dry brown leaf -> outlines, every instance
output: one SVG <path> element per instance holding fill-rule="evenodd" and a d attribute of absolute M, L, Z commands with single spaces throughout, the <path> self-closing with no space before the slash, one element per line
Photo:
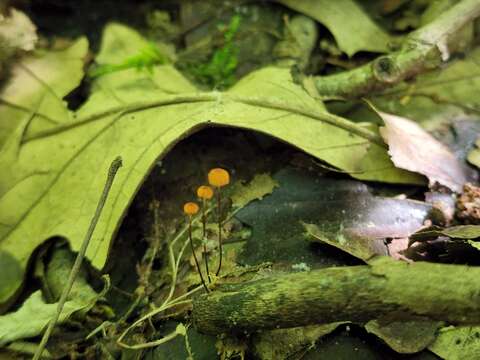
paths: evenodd
<path fill-rule="evenodd" d="M 393 162 L 396 167 L 419 173 L 425 175 L 429 180 L 430 187 L 437 182 L 447 187 L 456 192 L 461 192 L 463 184 L 467 181 L 465 172 L 463 167 L 448 148 L 437 140 L 417 124 L 411 120 L 382 112 L 378 112 L 385 124 L 380 130 L 382 136 L 389 146 L 389 153 Z"/>
<path fill-rule="evenodd" d="M 38 39 L 35 26 L 28 17 L 22 12 L 11 8 L 9 17 L 0 16 L 0 38 L 4 39 L 10 47 L 27 51 L 33 50 Z"/>

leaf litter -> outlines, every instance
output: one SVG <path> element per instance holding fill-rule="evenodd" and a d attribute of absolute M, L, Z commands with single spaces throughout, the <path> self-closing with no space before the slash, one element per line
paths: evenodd
<path fill-rule="evenodd" d="M 193 121 L 180 131 L 175 130 L 175 124 L 169 123 L 165 133 L 159 127 L 156 139 L 151 138 L 147 146 L 136 138 L 144 129 L 128 126 L 124 120 L 128 118 L 131 122 L 140 120 L 148 122 L 150 117 L 159 116 L 163 119 L 173 113 L 167 111 L 163 114 L 155 109 L 173 106 L 176 114 L 185 103 L 196 102 L 199 108 L 191 111 L 185 111 L 185 116 L 179 123 L 186 122 L 189 116 L 194 118 L 200 114 L 212 119 L 205 122 L 205 124 L 215 123 L 251 129 L 266 133 L 292 144 L 342 171 L 360 179 L 411 184 L 422 184 L 422 178 L 411 173 L 401 171 L 392 166 L 386 153 L 384 145 L 380 140 L 377 129 L 363 126 L 357 127 L 344 121 L 340 118 L 329 115 L 321 103 L 309 104 L 310 100 L 294 86 L 286 86 L 283 93 L 278 88 L 278 84 L 288 84 L 292 81 L 287 72 L 281 72 L 274 69 L 264 69 L 247 77 L 229 92 L 223 94 L 219 93 L 205 94 L 205 96 L 191 96 L 188 92 L 197 92 L 195 88 L 172 67 L 167 65 L 153 67 L 150 73 L 135 73 L 129 70 L 118 73 L 112 73 L 98 78 L 93 85 L 93 91 L 89 100 L 85 106 L 81 108 L 77 114 L 72 115 L 64 105 L 59 107 L 59 111 L 65 112 L 71 122 L 55 126 L 45 123 L 46 116 L 39 110 L 41 103 L 34 109 L 30 108 L 31 118 L 19 119 L 20 126 L 14 129 L 14 141 L 5 144 L 0 158 L 4 164 L 16 164 L 19 148 L 28 154 L 22 154 L 25 164 L 32 164 L 32 151 L 40 148 L 34 146 L 36 142 L 42 142 L 46 141 L 56 149 L 63 148 L 74 141 L 68 136 L 64 138 L 65 134 L 71 131 L 77 136 L 85 136 L 84 131 L 93 137 L 89 143 L 83 144 L 75 143 L 74 147 L 88 149 L 91 158 L 93 153 L 89 147 L 113 129 L 113 135 L 119 138 L 119 144 L 131 151 L 134 146 L 144 149 L 143 153 L 136 157 L 132 156 L 135 165 L 130 168 L 127 177 L 119 188 L 117 196 L 113 203 L 113 207 L 117 207 L 116 211 L 109 212 L 107 223 L 101 231 L 100 239 L 106 236 L 107 240 L 98 240 L 90 259 L 96 267 L 101 267 L 107 260 L 107 252 L 104 247 L 110 248 L 110 239 L 113 239 L 129 205 L 129 217 L 135 207 L 140 208 L 144 207 L 145 203 L 150 205 L 158 200 L 146 200 L 140 196 L 149 186 L 149 180 L 143 183 L 142 192 L 137 193 L 140 184 L 153 169 L 150 178 L 156 173 L 155 178 L 164 178 L 166 173 L 172 178 L 176 178 L 176 183 L 181 179 L 179 186 L 185 197 L 195 183 L 194 179 L 202 173 L 197 166 L 191 166 L 190 178 L 185 178 L 185 174 L 172 173 L 165 169 L 163 161 L 158 161 L 159 154 L 166 154 L 177 142 L 191 131 L 196 131 L 204 124 L 203 120 L 197 122 Z M 294 223 L 286 223 L 286 228 L 303 231 L 302 238 L 294 236 L 297 246 L 301 243 L 308 244 L 306 237 L 321 239 L 322 244 L 328 244 L 324 249 L 332 245 L 344 252 L 365 261 L 376 255 L 389 252 L 387 240 L 395 237 L 408 236 L 425 222 L 430 217 L 431 205 L 404 199 L 387 199 L 372 195 L 362 189 L 356 195 L 360 195 L 359 203 L 365 201 L 369 206 L 371 201 L 378 201 L 378 209 L 380 213 L 393 203 L 407 211 L 415 208 L 416 214 L 407 214 L 402 218 L 397 218 L 393 223 L 377 222 L 374 212 L 368 215 L 368 206 L 364 210 L 367 220 L 372 216 L 370 223 L 348 223 L 349 218 L 353 214 L 335 213 L 329 226 L 320 230 L 318 226 L 311 223 L 306 226 L 311 235 L 306 235 L 301 220 L 306 219 L 311 221 L 310 215 L 306 216 L 300 210 L 301 216 L 294 216 Z M 237 237 L 245 228 L 245 224 L 237 220 L 242 218 L 242 211 L 251 211 L 260 215 L 259 208 L 288 187 L 266 175 L 269 171 L 280 173 L 289 167 L 291 163 L 286 166 L 285 160 L 279 169 L 251 169 L 247 178 L 253 180 L 246 184 L 239 181 L 232 190 L 233 208 L 246 206 L 237 215 L 237 219 L 231 219 L 225 226 L 225 232 L 230 243 L 231 251 L 227 267 L 229 272 L 238 267 L 239 263 L 244 264 L 246 258 L 238 256 L 254 239 L 258 239 L 259 230 L 272 234 L 280 230 L 266 227 L 259 223 L 253 225 L 251 231 Z M 139 280 L 137 290 L 141 290 L 144 286 L 150 289 L 144 293 L 147 297 L 137 297 L 139 300 L 132 312 L 126 311 L 130 316 L 142 311 L 146 302 L 160 300 L 165 294 L 166 286 L 173 274 L 159 268 L 157 252 L 163 247 L 163 262 L 168 262 L 165 249 L 165 242 L 161 245 L 158 240 L 160 236 L 173 236 L 182 222 L 178 217 L 176 205 L 172 204 L 165 207 L 163 203 L 161 213 L 169 215 L 162 220 L 161 225 L 147 219 L 142 219 L 145 231 L 142 240 L 147 248 L 142 266 L 137 267 L 137 275 L 144 280 Z M 53 232 L 58 231 L 72 242 L 75 250 L 75 234 L 80 234 L 82 230 L 82 214 L 88 214 L 90 210 L 84 205 L 96 196 L 95 189 L 97 183 L 91 181 L 88 176 L 84 176 L 79 183 L 72 182 L 73 174 L 68 173 L 70 165 L 76 161 L 80 163 L 88 163 L 91 168 L 101 167 L 101 161 L 90 161 L 89 156 L 77 160 L 76 156 L 81 156 L 81 150 L 70 158 L 70 154 L 67 146 L 67 162 L 60 156 L 55 156 L 49 170 L 30 169 L 26 166 L 18 167 L 18 174 L 26 178 L 30 177 L 56 175 L 39 185 L 49 188 L 50 184 L 55 184 L 58 178 L 67 178 L 67 186 L 56 188 L 47 195 L 47 199 L 54 208 L 59 205 L 55 200 L 55 190 L 59 194 L 64 193 L 69 189 L 82 188 L 83 202 L 78 200 L 80 196 L 74 195 L 73 203 L 76 207 L 80 204 L 81 211 L 73 214 L 80 218 L 78 231 L 69 233 L 67 229 L 71 224 L 57 224 L 49 230 Z M 338 137 L 345 130 L 352 139 L 343 139 L 344 143 L 339 146 L 333 145 L 327 141 L 327 146 L 317 148 L 304 142 L 308 137 L 292 139 L 285 135 L 289 130 L 276 132 L 274 128 L 264 127 L 261 123 L 276 120 L 295 121 L 295 116 L 310 118 L 322 121 L 339 128 Z M 281 100 L 284 95 L 286 100 L 293 95 L 297 96 L 298 103 L 283 105 L 268 99 L 257 99 L 249 97 L 251 90 L 259 83 L 266 83 L 265 78 L 273 78 L 277 81 L 261 90 L 273 94 Z M 22 276 L 22 261 L 26 261 L 31 252 L 42 242 L 51 235 L 48 231 L 43 233 L 36 241 L 33 246 L 28 246 L 23 259 L 19 262 L 14 258 L 15 266 L 20 267 L 20 276 Z M 174 323 L 175 328 L 183 327 L 180 332 L 175 332 L 186 338 L 184 347 L 189 355 L 191 350 L 188 338 L 195 337 L 195 332 L 190 333 L 190 329 L 185 329 L 182 323 Z M 196 284 L 192 277 L 182 276 L 183 280 L 178 285 L 176 295 L 186 292 Z M 440 176 L 442 181 L 435 180 L 451 188 L 455 191 L 459 191 L 464 182 L 462 178 L 453 180 Z M 107 154 L 114 154 L 116 150 L 111 137 L 101 141 L 95 149 L 99 154 L 103 146 L 108 149 Z M 318 209 L 314 206 L 306 212 L 315 213 L 313 220 L 323 224 L 322 217 L 331 209 Z M 420 165 L 415 171 L 426 175 L 431 179 L 435 179 L 444 169 L 440 169 L 430 172 Z M 155 335 L 160 336 L 160 332 L 148 332 L 144 327 L 129 340 L 135 340 L 135 335 L 145 340 Z M 111 25 L 127 39 L 131 36 L 136 37 L 128 28 L 117 25 Z M 293 199 L 281 199 L 280 203 L 286 200 L 293 209 L 304 207 L 303 200 L 299 202 L 293 196 Z M 140 46 L 143 40 L 137 36 L 136 40 L 125 43 L 135 53 L 137 45 Z M 150 87 L 153 93 L 146 96 L 134 83 L 139 80 L 143 86 Z M 20 222 L 40 216 L 38 212 L 32 215 L 28 210 L 25 217 L 20 213 Z M 258 113 L 260 123 L 247 119 L 255 109 Z M 267 222 L 279 221 L 278 217 L 284 209 L 280 208 Z M 103 54 L 117 60 L 119 56 L 113 51 L 106 50 Z M 63 206 L 62 210 L 68 215 L 57 213 L 59 219 L 72 215 Z M 182 261 L 183 271 L 191 272 L 191 265 Z M 7 250 L 0 254 L 0 259 L 11 257 L 7 246 Z M 6 183 L 10 185 L 16 185 L 19 178 L 10 178 Z M 238 114 L 239 119 L 231 120 L 224 113 Z M 341 259 L 339 264 L 357 261 L 348 257 Z M 386 328 L 376 331 L 381 338 L 389 330 Z M 393 343 L 389 345 L 401 352 L 409 352 Z M 131 132 L 136 135 L 128 138 L 121 138 L 124 132 Z M 135 181 L 127 182 L 134 172 L 139 172 Z M 108 105 L 103 112 L 98 112 L 99 104 Z M 166 193 L 172 195 L 177 199 L 179 194 L 167 189 Z M 422 349 L 427 342 L 424 337 L 419 339 Z M 158 218 L 158 212 L 144 211 L 154 217 Z M 295 258 L 298 253 L 292 252 L 294 260 L 300 260 L 305 254 Z M 322 187 L 328 182 L 328 177 L 319 181 Z M 154 140 L 162 142 L 161 146 L 156 148 L 153 144 Z M 412 334 L 405 334 L 404 345 L 408 347 L 407 339 Z M 18 278 L 7 285 L 15 288 Z M 343 197 L 335 193 L 333 201 L 337 201 Z M 335 149 L 337 153 L 333 156 L 328 154 L 330 149 Z M 86 195 L 83 188 L 89 179 L 89 184 Z M 184 98 L 171 96 L 173 94 L 186 94 Z M 326 131 L 331 134 L 334 129 L 322 129 L 319 133 Z M 258 141 L 260 135 L 247 135 Z M 35 205 L 43 202 L 44 198 L 37 198 Z M 143 111 L 150 112 L 147 117 L 140 116 Z M 308 345 L 301 342 L 298 345 L 299 349 Z M 188 166 L 182 167 L 182 171 L 189 172 Z M 112 39 L 103 41 L 118 41 L 114 34 Z M 13 109 L 12 104 L 6 104 L 8 110 Z M 34 224 L 35 231 L 40 228 L 40 224 Z M 374 162 L 385 167 L 373 167 Z M 398 224 L 403 222 L 406 227 L 402 229 Z M 161 275 L 159 280 L 150 273 Z M 123 238 L 124 234 L 124 224 L 120 232 Z M 300 103 L 307 111 L 299 110 Z M 208 109 L 208 103 L 215 103 L 212 107 Z M 349 147 L 356 148 L 356 152 L 350 151 Z M 103 163 L 108 162 L 107 156 L 103 158 Z M 219 156 L 212 161 L 218 164 Z M 119 200 L 124 203 L 121 207 L 117 204 Z M 101 260 L 96 260 L 99 250 Z M 292 268 L 286 268 L 281 264 L 282 271 Z M 239 350 L 243 347 L 241 343 L 239 347 L 232 346 Z M 453 165 L 449 163 L 446 168 L 451 169 Z M 283 259 L 279 255 L 280 263 L 288 259 Z M 6 229 L 7 238 L 10 234 L 10 230 Z M 347 187 L 357 188 L 353 183 Z M 261 140 L 271 144 L 272 140 Z M 154 198 L 157 190 L 152 189 Z M 313 337 L 312 342 L 316 341 L 319 337 Z M 363 143 L 358 141 L 357 137 L 362 138 Z M 0 207 L 5 205 L 0 199 Z M 336 327 L 332 323 L 330 331 Z M 356 155 L 352 160 L 346 158 Z M 162 81 L 169 77 L 171 81 Z M 299 123 L 305 123 L 303 118 Z M 280 352 L 286 353 L 292 349 Z M 30 192 L 26 198 L 34 193 Z M 385 341 L 390 342 L 386 336 Z M 234 194 L 239 191 L 244 193 Z M 122 109 L 125 104 L 129 105 Z M 40 154 L 39 159 L 44 155 Z M 165 220 L 170 219 L 171 223 Z M 174 133 L 172 137 L 170 131 Z M 24 187 L 24 191 L 29 189 Z M 54 181 L 50 182 L 53 177 Z"/>
<path fill-rule="evenodd" d="M 418 175 L 398 169 L 391 164 L 382 141 L 376 132 L 326 112 L 323 105 L 305 93 L 301 87 L 293 83 L 288 70 L 265 68 L 247 76 L 227 92 L 192 93 L 193 87 L 170 65 L 155 66 L 151 75 L 130 69 L 101 76 L 93 85 L 93 92 L 87 102 L 74 114 L 75 119 L 56 126 L 36 126 L 42 119 L 38 110 L 24 134 L 2 149 L 0 162 L 10 164 L 11 172 L 1 178 L 0 187 L 4 192 L 0 200 L 1 245 L 0 252 L 13 254 L 20 268 L 24 270 L 33 251 L 46 239 L 52 236 L 61 235 L 69 239 L 73 250 L 78 250 L 104 180 L 100 173 L 92 173 L 92 169 L 107 168 L 112 158 L 122 155 L 125 165 L 112 189 L 112 193 L 92 238 L 87 256 L 95 267 L 101 268 L 105 265 L 111 241 L 133 197 L 152 165 L 183 137 L 203 127 L 214 125 L 240 127 L 264 133 L 287 142 L 361 179 L 406 183 L 423 183 Z M 107 26 L 99 58 L 124 54 L 124 46 L 142 48 L 137 32 L 117 24 Z M 22 283 L 15 277 L 9 285 L 0 289 L 0 303 L 5 303 Z M 18 157 L 13 149 L 21 145 L 21 153 Z M 69 193 L 69 202 L 65 203 L 65 193 Z M 145 83 L 150 89 L 146 93 Z"/>

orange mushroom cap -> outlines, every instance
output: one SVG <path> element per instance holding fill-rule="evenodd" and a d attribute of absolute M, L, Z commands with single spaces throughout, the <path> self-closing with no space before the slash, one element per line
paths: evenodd
<path fill-rule="evenodd" d="M 199 206 L 194 202 L 187 202 L 186 204 L 185 202 L 183 209 L 185 214 L 186 214 L 190 216 L 197 214 L 199 210 Z"/>
<path fill-rule="evenodd" d="M 208 200 L 212 198 L 213 196 L 213 189 L 209 186 L 205 185 L 201 185 L 203 186 L 198 187 L 197 192 L 197 196 L 202 199 Z"/>
<path fill-rule="evenodd" d="M 217 187 L 222 187 L 229 184 L 230 181 L 230 177 L 228 171 L 224 169 L 220 168 L 215 168 L 211 170 L 210 170 L 208 174 L 208 181 L 210 185 Z"/>

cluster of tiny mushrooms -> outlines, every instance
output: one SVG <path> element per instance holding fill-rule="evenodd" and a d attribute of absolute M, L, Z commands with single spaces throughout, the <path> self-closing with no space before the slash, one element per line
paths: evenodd
<path fill-rule="evenodd" d="M 229 184 L 230 180 L 230 176 L 227 170 L 220 168 L 214 168 L 209 171 L 208 176 L 208 181 L 209 185 L 202 185 L 197 189 L 196 193 L 201 202 L 202 218 L 201 217 L 202 223 L 203 257 L 205 262 L 205 269 L 208 280 L 208 283 L 211 283 L 211 276 L 209 270 L 207 249 L 205 241 L 206 233 L 206 204 L 213 196 L 215 187 L 217 198 L 217 208 L 218 238 L 219 260 L 215 276 L 219 275 L 222 263 L 222 228 L 221 205 L 221 188 Z M 210 291 L 205 281 L 196 255 L 192 237 L 192 217 L 198 213 L 200 209 L 199 205 L 195 202 L 186 202 L 183 207 L 184 213 L 188 216 L 189 226 L 188 234 L 192 252 L 200 279 L 207 293 Z"/>

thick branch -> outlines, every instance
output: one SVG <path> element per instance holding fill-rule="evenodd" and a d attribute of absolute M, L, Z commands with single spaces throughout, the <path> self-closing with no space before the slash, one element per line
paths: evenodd
<path fill-rule="evenodd" d="M 315 77 L 314 81 L 319 93 L 323 97 L 332 97 L 353 98 L 360 97 L 383 90 L 419 74 L 437 67 L 445 59 L 446 43 L 447 38 L 480 15 L 480 0 L 462 0 L 445 12 L 435 20 L 409 35 L 400 51 L 380 57 L 365 65 L 352 70 L 332 75 Z"/>
<path fill-rule="evenodd" d="M 278 276 L 242 283 L 221 285 L 210 293 L 199 296 L 193 303 L 193 317 L 195 325 L 200 332 L 213 334 L 283 328 L 340 321 L 351 321 L 362 322 L 387 316 L 392 320 L 406 320 L 420 317 L 464 324 L 480 324 L 480 268 L 452 265 L 421 263 L 410 264 L 382 257 L 365 266 L 339 267 Z"/>

